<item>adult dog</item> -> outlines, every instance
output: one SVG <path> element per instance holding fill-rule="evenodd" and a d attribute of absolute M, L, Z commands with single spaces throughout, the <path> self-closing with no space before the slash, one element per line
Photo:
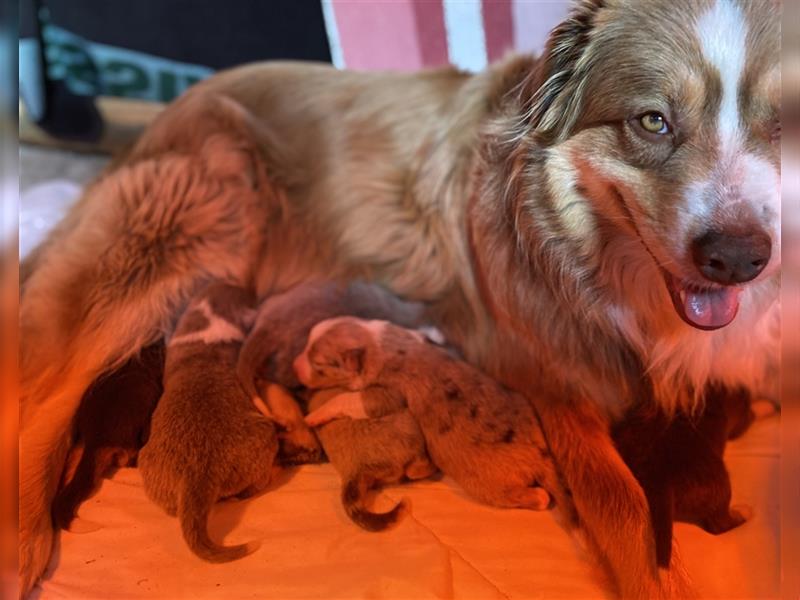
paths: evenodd
<path fill-rule="evenodd" d="M 218 74 L 177 100 L 153 124 L 123 161 L 100 177 L 27 265 L 21 303 L 20 571 L 25 594 L 46 567 L 53 539 L 49 508 L 64 457 L 67 433 L 83 390 L 103 371 L 114 368 L 169 329 L 179 307 L 202 280 L 220 276 L 255 285 L 260 298 L 317 275 L 375 279 L 408 298 L 427 301 L 436 323 L 470 360 L 530 397 L 541 413 L 548 439 L 590 542 L 598 549 L 622 597 L 654 598 L 685 593 L 675 571 L 657 571 L 645 494 L 612 447 L 607 426 L 632 401 L 654 402 L 668 408 L 698 406 L 706 384 L 744 385 L 758 394 L 774 393 L 779 256 L 779 8 L 771 0 L 587 0 L 553 32 L 543 59 L 513 58 L 475 76 L 447 70 L 409 75 L 341 73 L 327 67 L 289 63 L 251 65 Z"/>

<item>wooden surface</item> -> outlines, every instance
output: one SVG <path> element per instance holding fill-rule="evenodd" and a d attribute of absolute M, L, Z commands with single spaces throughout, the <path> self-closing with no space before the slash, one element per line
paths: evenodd
<path fill-rule="evenodd" d="M 163 108 L 165 104 L 112 97 L 98 97 L 96 102 L 104 121 L 104 132 L 102 137 L 97 143 L 86 143 L 61 140 L 50 136 L 30 120 L 22 102 L 19 103 L 19 136 L 20 142 L 78 151 L 97 153 L 99 152 L 113 154 L 130 145 Z"/>

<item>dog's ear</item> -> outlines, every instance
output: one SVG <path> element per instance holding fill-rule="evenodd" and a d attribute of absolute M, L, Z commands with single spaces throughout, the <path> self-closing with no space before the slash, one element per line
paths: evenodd
<path fill-rule="evenodd" d="M 569 17 L 551 32 L 544 54 L 544 61 L 540 68 L 537 79 L 538 89 L 533 91 L 529 113 L 530 119 L 529 123 L 538 138 L 545 143 L 550 143 L 567 136 L 577 120 L 582 100 L 586 75 L 591 65 L 591 56 L 587 51 L 595 25 L 597 15 L 605 6 L 607 0 L 580 0 L 573 9 Z"/>

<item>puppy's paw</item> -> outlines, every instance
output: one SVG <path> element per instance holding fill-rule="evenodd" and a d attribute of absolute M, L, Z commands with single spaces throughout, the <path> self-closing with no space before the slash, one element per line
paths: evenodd
<path fill-rule="evenodd" d="M 754 513 L 753 509 L 747 505 L 730 506 L 727 510 L 721 509 L 706 517 L 700 524 L 704 530 L 714 535 L 720 535 L 729 531 L 741 525 L 750 519 Z"/>
<path fill-rule="evenodd" d="M 353 419 L 365 419 L 369 418 L 365 409 L 363 397 L 361 392 L 345 392 L 335 396 L 322 406 L 308 414 L 304 419 L 306 424 L 310 427 L 318 427 L 335 419 L 346 417 Z"/>
<path fill-rule="evenodd" d="M 435 474 L 439 469 L 426 457 L 419 457 L 406 466 L 405 471 L 405 476 L 410 480 L 418 480 L 427 478 Z"/>
<path fill-rule="evenodd" d="M 756 419 L 763 419 L 780 413 L 780 406 L 772 400 L 764 399 L 756 399 L 751 404 L 751 408 Z"/>
<path fill-rule="evenodd" d="M 527 487 L 519 489 L 508 495 L 507 502 L 508 506 L 538 511 L 542 511 L 549 508 L 551 499 L 550 495 L 544 488 L 536 486 L 537 487 Z"/>
<path fill-rule="evenodd" d="M 104 527 L 98 523 L 87 520 L 80 517 L 76 517 L 69 526 L 68 530 L 70 533 L 81 534 L 89 533 L 100 530 Z"/>
<path fill-rule="evenodd" d="M 436 345 L 442 346 L 446 344 L 446 339 L 444 335 L 438 328 L 431 326 L 424 326 L 417 329 L 418 332 L 428 341 Z"/>
<path fill-rule="evenodd" d="M 268 407 L 262 399 L 258 396 L 253 396 L 252 401 L 255 407 L 266 419 L 270 421 L 279 429 L 287 431 L 291 431 L 293 424 L 292 422 L 288 422 L 282 419 Z"/>
<path fill-rule="evenodd" d="M 753 517 L 755 513 L 754 509 L 750 505 L 742 504 L 732 505 L 730 509 L 731 516 L 739 522 L 738 524 L 741 524 L 745 522 L 750 521 Z"/>

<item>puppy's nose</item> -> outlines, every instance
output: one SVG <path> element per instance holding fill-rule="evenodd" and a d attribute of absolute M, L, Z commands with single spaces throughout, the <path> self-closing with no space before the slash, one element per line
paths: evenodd
<path fill-rule="evenodd" d="M 766 267 L 771 255 L 771 239 L 762 229 L 742 235 L 733 235 L 711 230 L 693 241 L 691 246 L 693 260 L 701 274 L 706 278 L 714 282 L 726 285 L 751 281 Z"/>
<path fill-rule="evenodd" d="M 310 367 L 304 353 L 299 354 L 293 362 L 293 368 L 298 379 L 303 385 L 307 385 L 310 369 Z"/>

